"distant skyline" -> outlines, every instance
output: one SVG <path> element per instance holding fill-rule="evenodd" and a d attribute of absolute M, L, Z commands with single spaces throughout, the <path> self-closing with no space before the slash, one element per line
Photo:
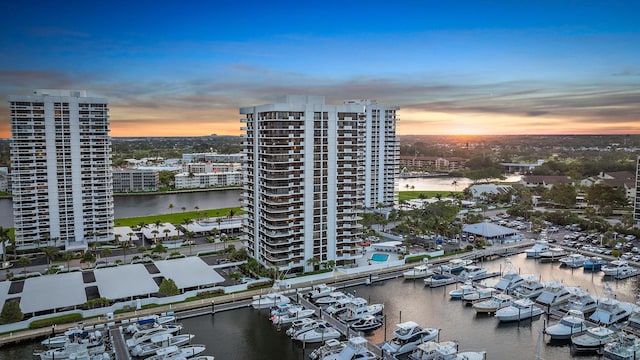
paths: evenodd
<path fill-rule="evenodd" d="M 640 134 L 640 3 L 636 1 L 352 1 L 282 1 L 270 2 L 204 1 L 60 2 L 27 0 L 18 2 L 4 1 L 0 6 L 0 138 L 10 137 L 7 95 L 26 95 L 39 88 L 86 89 L 89 95 L 110 99 L 111 136 L 163 136 L 240 135 L 239 107 L 272 103 L 279 94 L 325 95 L 329 104 L 352 98 L 376 99 L 380 104 L 401 106 L 397 134 Z"/>

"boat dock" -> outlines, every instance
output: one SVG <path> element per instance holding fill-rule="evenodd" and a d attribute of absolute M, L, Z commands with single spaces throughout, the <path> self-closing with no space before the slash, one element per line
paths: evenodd
<path fill-rule="evenodd" d="M 121 326 L 117 327 L 112 327 L 109 331 L 112 346 L 114 354 L 116 360 L 131 360 L 131 356 L 125 341 Z"/>

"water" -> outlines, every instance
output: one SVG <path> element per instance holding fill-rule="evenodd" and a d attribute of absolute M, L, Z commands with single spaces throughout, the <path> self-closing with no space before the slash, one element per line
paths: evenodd
<path fill-rule="evenodd" d="M 448 294 L 456 285 L 437 288 L 426 288 L 421 280 L 411 281 L 400 278 L 379 283 L 372 286 L 359 286 L 345 289 L 374 303 L 384 303 L 387 325 L 372 332 L 368 337 L 372 342 L 379 343 L 391 338 L 395 323 L 412 320 L 426 327 L 436 327 L 441 329 L 440 340 L 459 340 L 461 350 L 487 350 L 487 359 L 536 359 L 538 343 L 540 339 L 540 356 L 544 359 L 598 359 L 596 355 L 575 356 L 567 343 L 550 343 L 547 337 L 539 338 L 545 321 L 544 316 L 532 321 L 504 324 L 489 316 L 478 316 L 472 308 L 462 306 L 460 301 L 450 300 Z M 267 310 L 258 311 L 248 308 L 182 320 L 186 332 L 196 334 L 194 342 L 207 345 L 207 353 L 215 355 L 217 359 L 269 360 L 274 359 L 308 359 L 307 355 L 317 346 L 308 346 L 303 349 L 301 344 L 292 342 L 282 331 L 278 332 L 267 319 Z M 595 295 L 602 295 L 604 282 L 602 274 L 559 268 L 558 264 L 540 263 L 521 254 L 511 258 L 514 265 L 522 274 L 535 274 L 545 281 L 557 280 L 569 285 L 578 285 Z M 609 282 L 618 299 L 625 301 L 634 301 L 638 290 L 637 277 Z M 14 359 L 29 358 L 36 344 L 25 344 L 7 348 L 0 348 L 0 359 Z M 480 264 L 492 271 L 504 270 L 505 264 L 504 259 Z M 489 285 L 498 281 L 497 277 L 484 281 Z"/>
<path fill-rule="evenodd" d="M 398 178 L 398 191 L 442 191 L 444 196 L 446 196 L 448 192 L 457 191 L 461 191 L 473 184 L 475 182 L 471 179 L 460 177 L 435 177 L 431 178 Z M 510 182 L 517 182 L 521 180 L 521 175 L 511 175 L 504 179 L 491 179 L 491 181 Z"/>
<path fill-rule="evenodd" d="M 181 212 L 183 206 L 186 211 L 193 211 L 196 206 L 200 209 L 210 209 L 236 207 L 240 205 L 240 190 L 222 190 L 218 191 L 197 192 L 187 193 L 157 194 L 129 196 L 114 196 L 114 206 L 115 218 L 124 218 Z M 2 198 L 0 201 L 0 226 L 5 227 L 13 227 L 12 203 L 11 199 Z M 173 204 L 173 209 L 169 209 L 169 204 Z"/>

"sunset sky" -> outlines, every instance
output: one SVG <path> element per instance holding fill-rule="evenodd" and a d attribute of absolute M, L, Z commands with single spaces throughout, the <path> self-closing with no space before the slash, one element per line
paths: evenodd
<path fill-rule="evenodd" d="M 39 88 L 87 89 L 89 95 L 109 98 L 112 136 L 177 136 L 240 133 L 239 107 L 273 102 L 276 96 L 286 94 L 326 95 L 328 104 L 355 98 L 377 99 L 380 104 L 401 106 L 398 134 L 640 134 L 640 1 L 481 1 L 305 1 L 49 1 L 2 1 L 0 16 L 0 137 L 10 137 L 7 95 L 26 95 Z"/>

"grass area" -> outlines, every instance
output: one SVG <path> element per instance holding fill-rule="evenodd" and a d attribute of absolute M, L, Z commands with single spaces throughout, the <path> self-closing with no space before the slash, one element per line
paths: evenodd
<path fill-rule="evenodd" d="M 44 319 L 36 320 L 30 323 L 29 328 L 32 329 L 40 328 L 44 327 L 48 327 L 55 324 L 65 324 L 77 322 L 83 320 L 82 314 L 77 313 L 68 314 Z"/>
<path fill-rule="evenodd" d="M 137 227 L 139 223 L 143 222 L 146 224 L 152 224 L 159 220 L 164 223 L 181 224 L 186 219 L 206 218 L 221 217 L 227 217 L 232 209 L 235 216 L 243 213 L 240 207 L 233 207 L 231 208 L 211 209 L 207 210 L 189 211 L 184 212 L 180 211 L 169 214 L 154 215 L 128 218 L 123 218 L 115 219 L 115 226 L 124 226 Z"/>
<path fill-rule="evenodd" d="M 403 201 L 415 199 L 419 198 L 422 194 L 426 198 L 433 198 L 439 194 L 443 197 L 447 197 L 452 193 L 463 193 L 460 191 L 419 191 L 416 190 L 412 191 L 398 191 L 399 197 L 399 201 Z"/>

